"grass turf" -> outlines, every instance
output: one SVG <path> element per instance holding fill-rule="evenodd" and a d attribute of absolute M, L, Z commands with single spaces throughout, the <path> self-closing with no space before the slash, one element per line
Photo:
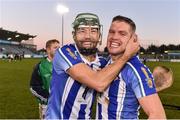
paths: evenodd
<path fill-rule="evenodd" d="M 34 97 L 32 95 L 29 90 L 29 82 L 31 75 L 32 70 L 34 65 L 40 61 L 40 59 L 25 59 L 21 61 L 17 61 L 9 62 L 4 60 L 0 60 L 0 118 L 3 119 L 17 119 L 22 118 L 35 119 L 39 117 L 38 112 L 38 103 Z M 180 106 L 180 63 L 162 62 L 149 62 L 148 61 L 147 66 L 149 66 L 151 70 L 157 65 L 164 65 L 169 67 L 173 70 L 174 74 L 174 83 L 172 87 L 164 91 L 159 93 L 161 99 L 163 104 L 173 105 L 178 106 Z M 172 107 L 165 106 L 165 109 L 167 116 L 168 119 L 176 119 L 180 118 L 180 110 L 178 110 Z M 140 118 L 146 118 L 146 116 L 141 110 L 141 113 Z"/>

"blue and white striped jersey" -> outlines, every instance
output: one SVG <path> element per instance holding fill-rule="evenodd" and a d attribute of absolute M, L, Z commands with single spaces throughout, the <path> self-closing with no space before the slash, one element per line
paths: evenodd
<path fill-rule="evenodd" d="M 98 96 L 97 101 L 97 109 L 96 118 L 99 119 L 138 119 L 138 113 L 140 106 L 138 102 L 138 99 L 142 97 L 150 95 L 156 93 L 154 81 L 153 77 L 150 71 L 146 66 L 141 63 L 138 57 L 139 56 L 134 56 L 133 58 L 129 60 L 123 68 L 117 77 L 105 91 Z M 108 63 L 109 64 L 113 63 L 111 59 Z"/>
<path fill-rule="evenodd" d="M 66 71 L 71 67 L 79 63 L 85 63 L 94 69 L 94 70 L 102 68 L 107 64 L 106 60 L 97 56 L 96 57 L 95 61 L 91 62 L 88 62 L 79 52 L 77 48 L 74 44 L 69 44 L 71 45 L 66 45 L 56 51 L 55 56 L 53 62 L 53 68 L 52 79 L 50 89 L 50 96 L 48 100 L 48 106 L 46 114 L 46 119 L 90 119 L 91 113 L 92 104 L 94 100 L 95 96 L 95 92 L 94 90 L 89 88 L 85 85 L 84 85 L 73 79 L 68 75 Z"/>

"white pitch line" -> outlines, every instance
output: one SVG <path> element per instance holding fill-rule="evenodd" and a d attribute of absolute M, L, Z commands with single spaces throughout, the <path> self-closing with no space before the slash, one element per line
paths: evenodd
<path fill-rule="evenodd" d="M 160 94 L 158 95 L 162 95 L 171 96 L 180 97 L 180 95 L 174 94 Z"/>

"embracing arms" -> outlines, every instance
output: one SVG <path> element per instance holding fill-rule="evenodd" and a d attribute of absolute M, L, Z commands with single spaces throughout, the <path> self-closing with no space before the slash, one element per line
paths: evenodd
<path fill-rule="evenodd" d="M 137 40 L 137 36 L 135 35 L 133 35 L 129 41 L 125 51 L 122 57 L 118 58 L 113 64 L 109 65 L 101 70 L 99 71 L 93 71 L 90 67 L 83 63 L 80 63 L 75 65 L 69 69 L 67 71 L 68 74 L 74 79 L 78 81 L 83 84 L 87 85 L 87 86 L 96 90 L 100 92 L 101 92 L 113 81 L 125 64 L 130 58 L 138 52 L 139 48 L 139 43 Z"/>

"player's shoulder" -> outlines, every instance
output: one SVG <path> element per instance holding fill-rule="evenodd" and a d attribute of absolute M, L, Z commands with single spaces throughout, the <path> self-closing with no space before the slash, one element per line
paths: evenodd
<path fill-rule="evenodd" d="M 49 61 L 47 57 L 45 57 L 42 59 L 41 60 L 38 64 L 40 65 L 38 66 L 46 66 L 47 64 L 51 64 L 52 62 L 50 60 Z"/>
<path fill-rule="evenodd" d="M 138 75 L 145 72 L 150 73 L 150 71 L 147 66 L 146 66 L 140 61 L 139 56 L 135 55 L 137 56 L 134 56 L 128 61 L 123 69 L 123 72 L 127 74 L 129 73 L 134 74 L 138 74 Z"/>
<path fill-rule="evenodd" d="M 75 44 L 67 44 L 63 46 L 58 49 L 64 51 L 69 51 L 69 50 L 73 51 L 77 51 L 76 50 Z"/>
<path fill-rule="evenodd" d="M 81 59 L 81 55 L 80 54 L 76 48 L 74 44 L 69 44 L 65 45 L 58 49 L 55 55 L 55 57 L 53 61 L 53 66 L 55 63 L 59 63 L 61 60 L 61 64 L 63 60 L 64 63 L 67 63 L 71 66 L 84 61 Z"/>
<path fill-rule="evenodd" d="M 148 67 L 141 62 L 138 56 L 135 56 L 127 62 L 126 67 L 127 67 L 129 71 L 131 71 L 132 74 L 134 74 L 140 78 L 152 78 L 152 74 Z"/>
<path fill-rule="evenodd" d="M 145 67 L 145 66 L 140 60 L 138 55 L 133 56 L 126 64 L 127 69 L 128 68 L 135 69 L 140 69 L 141 67 Z"/>
<path fill-rule="evenodd" d="M 70 55 L 74 56 L 74 54 L 78 54 L 78 50 L 76 48 L 74 44 L 67 44 L 63 46 L 58 49 L 58 52 L 62 55 Z"/>
<path fill-rule="evenodd" d="M 134 56 L 133 58 L 129 60 L 125 66 L 124 70 L 125 69 L 123 72 L 125 77 L 128 78 L 130 77 L 131 79 L 128 80 L 132 83 L 133 80 L 133 83 L 139 83 L 143 85 L 143 88 L 145 88 L 147 93 L 149 94 L 148 90 L 149 92 L 149 88 L 151 92 L 151 90 L 153 91 L 152 92 L 153 94 L 155 92 L 154 87 L 154 80 L 152 76 L 152 74 L 148 67 L 143 64 L 140 60 L 138 56 Z M 152 88 L 154 89 L 152 89 L 151 88 Z"/>
<path fill-rule="evenodd" d="M 44 64 L 48 62 L 50 62 L 50 59 L 49 61 L 47 56 L 43 58 L 40 62 L 40 64 Z"/>

